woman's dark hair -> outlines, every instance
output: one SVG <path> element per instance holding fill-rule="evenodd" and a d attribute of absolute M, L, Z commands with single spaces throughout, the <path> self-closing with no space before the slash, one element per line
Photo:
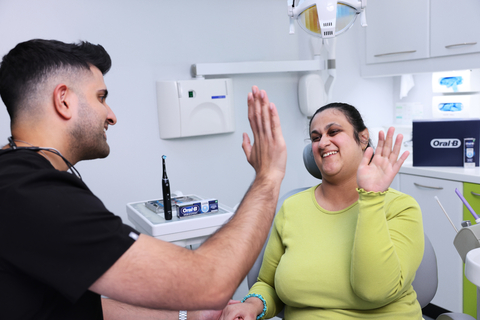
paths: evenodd
<path fill-rule="evenodd" d="M 318 109 L 313 115 L 310 120 L 309 125 L 309 130 L 310 130 L 312 122 L 315 116 L 325 110 L 330 109 L 335 109 L 340 111 L 343 113 L 347 120 L 352 126 L 354 130 L 354 139 L 359 145 L 360 143 L 359 133 L 368 128 L 365 125 L 362 117 L 358 110 L 353 106 L 345 103 L 335 102 L 326 105 Z M 370 139 L 369 139 L 367 147 L 370 147 Z"/>
<path fill-rule="evenodd" d="M 111 66 L 111 61 L 110 57 L 104 48 L 100 45 L 96 45 L 86 42 L 73 43 L 69 44 L 54 40 L 33 39 L 25 42 L 20 43 L 7 54 L 3 58 L 0 65 L 0 95 L 7 109 L 12 121 L 21 107 L 22 101 L 33 91 L 37 85 L 45 81 L 53 74 L 61 70 L 73 70 L 77 69 L 90 70 L 91 65 L 97 67 L 103 74 L 107 73 Z"/>

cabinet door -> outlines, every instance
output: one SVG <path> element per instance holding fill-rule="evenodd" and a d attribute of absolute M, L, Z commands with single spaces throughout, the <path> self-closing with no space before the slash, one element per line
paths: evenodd
<path fill-rule="evenodd" d="M 477 316 L 477 291 L 476 286 L 472 283 L 464 276 L 464 281 L 463 294 L 465 298 L 463 302 L 463 312 L 472 316 L 475 317 Z M 476 213 L 480 215 L 480 185 L 471 183 L 464 183 L 464 188 L 463 193 L 464 197 Z M 463 220 L 467 220 L 471 221 L 472 225 L 476 224 L 475 219 L 468 209 L 463 205 Z"/>
<path fill-rule="evenodd" d="M 463 184 L 460 182 L 418 176 L 406 174 L 400 174 L 400 190 L 405 193 L 411 195 L 419 204 L 422 211 L 424 230 L 433 245 L 437 257 L 438 279 L 438 289 L 432 303 L 445 309 L 455 312 L 462 312 L 463 306 L 463 263 L 453 244 L 456 233 L 452 226 L 434 197 L 437 196 L 456 227 L 460 229 L 462 218 L 462 204 L 455 193 L 455 187 L 463 193 Z"/>
<path fill-rule="evenodd" d="M 368 27 L 366 29 L 366 60 L 367 64 L 427 58 L 429 55 L 429 0 L 378 0 L 368 2 L 366 14 Z"/>
<path fill-rule="evenodd" d="M 476 0 L 431 0 L 431 31 L 430 56 L 434 57 L 467 53 L 480 52 L 480 20 L 478 16 L 480 12 L 480 1 Z"/>

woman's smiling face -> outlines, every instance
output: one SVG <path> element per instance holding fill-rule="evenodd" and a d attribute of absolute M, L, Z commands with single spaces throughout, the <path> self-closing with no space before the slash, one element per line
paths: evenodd
<path fill-rule="evenodd" d="M 324 179 L 330 180 L 332 178 L 348 179 L 355 175 L 363 155 L 362 145 L 358 143 L 354 136 L 354 129 L 345 116 L 343 112 L 334 108 L 330 108 L 316 114 L 311 123 L 310 130 L 310 136 L 312 143 L 312 150 L 315 161 L 321 172 Z"/>

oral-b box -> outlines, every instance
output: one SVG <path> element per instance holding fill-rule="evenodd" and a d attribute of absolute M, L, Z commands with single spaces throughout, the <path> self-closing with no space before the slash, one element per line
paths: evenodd
<path fill-rule="evenodd" d="M 177 213 L 177 217 L 181 218 L 194 215 L 218 211 L 218 200 L 214 199 L 209 199 L 207 200 L 195 201 L 184 203 L 178 204 Z"/>
<path fill-rule="evenodd" d="M 181 196 L 172 197 L 171 201 L 172 203 L 172 213 L 175 213 L 178 218 L 201 214 L 206 213 L 215 212 L 219 212 L 219 205 L 217 199 L 203 199 L 195 195 L 183 195 Z M 153 212 L 163 217 L 164 215 L 164 211 L 163 200 L 161 199 L 159 200 L 153 200 L 145 202 L 145 206 Z"/>
<path fill-rule="evenodd" d="M 436 119 L 424 120 L 413 120 L 413 166 L 455 166 L 464 167 L 464 138 L 475 138 L 473 146 L 474 150 L 479 150 L 480 127 L 480 119 Z M 479 155 L 475 152 L 473 159 L 475 166 L 479 166 Z"/>

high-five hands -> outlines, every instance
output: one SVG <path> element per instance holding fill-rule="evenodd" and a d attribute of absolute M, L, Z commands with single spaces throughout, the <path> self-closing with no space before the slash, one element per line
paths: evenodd
<path fill-rule="evenodd" d="M 264 90 L 259 90 L 256 86 L 252 86 L 252 92 L 248 94 L 248 117 L 253 132 L 254 140 L 253 147 L 248 135 L 244 132 L 242 146 L 248 161 L 256 171 L 257 177 L 276 178 L 284 179 L 287 155 L 286 146 L 282 133 L 278 113 L 274 104 L 269 102 L 268 96 Z"/>
<path fill-rule="evenodd" d="M 357 173 L 357 184 L 359 188 L 363 188 L 365 191 L 382 192 L 387 190 L 402 165 L 410 153 L 406 151 L 398 158 L 400 151 L 403 138 L 402 134 L 398 134 L 392 150 L 392 144 L 394 132 L 394 128 L 390 127 L 388 130 L 386 140 L 383 131 L 380 131 L 379 135 L 379 139 L 375 154 L 370 163 L 370 160 L 373 154 L 373 149 L 369 148 L 364 152 L 364 156 L 359 166 Z"/>
<path fill-rule="evenodd" d="M 256 316 L 261 313 L 263 308 L 263 303 L 257 298 L 249 298 L 243 303 L 234 304 L 230 304 L 224 309 L 222 314 L 219 320 L 254 320 L 258 317 Z"/>

